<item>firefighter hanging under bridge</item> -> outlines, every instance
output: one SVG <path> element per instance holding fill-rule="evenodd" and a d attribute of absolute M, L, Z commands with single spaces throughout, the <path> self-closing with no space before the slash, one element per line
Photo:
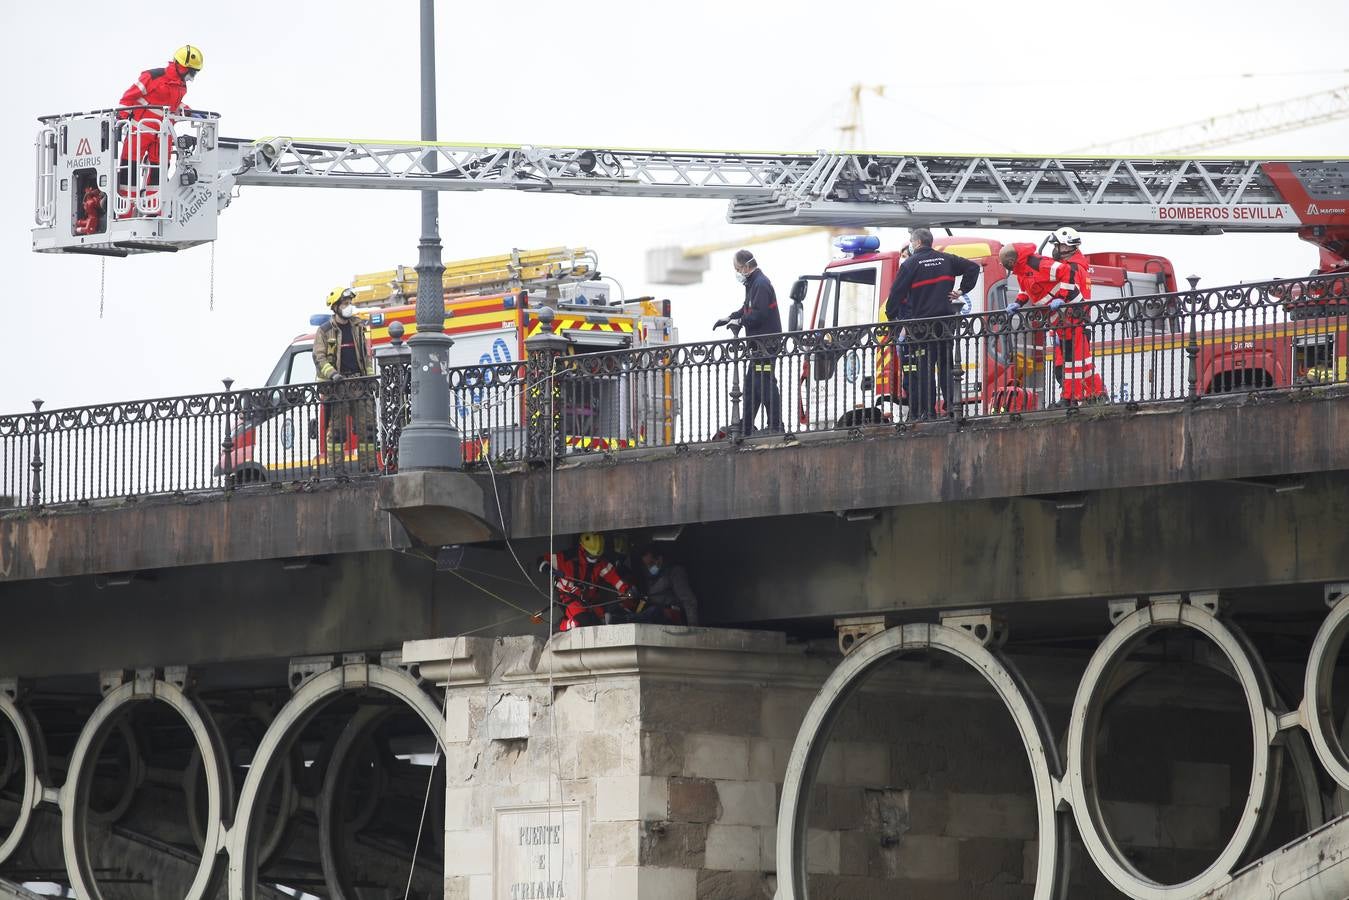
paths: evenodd
<path fill-rule="evenodd" d="M 165 123 L 164 114 L 187 115 L 191 111 L 184 101 L 188 85 L 202 69 L 204 58 L 202 51 L 194 45 L 184 45 L 176 50 L 172 58 L 165 66 L 144 70 L 121 97 L 118 114 L 119 155 L 116 214 L 119 219 L 141 215 L 156 216 L 160 210 L 159 188 L 172 156 L 174 139 L 171 126 Z"/>

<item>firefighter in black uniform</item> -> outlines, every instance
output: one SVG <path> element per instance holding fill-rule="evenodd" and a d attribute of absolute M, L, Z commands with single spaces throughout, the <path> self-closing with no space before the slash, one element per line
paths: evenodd
<path fill-rule="evenodd" d="M 911 256 L 903 262 L 889 294 L 885 309 L 887 320 L 896 321 L 950 317 L 954 301 L 974 287 L 980 272 L 980 266 L 971 260 L 934 250 L 931 229 L 919 227 L 910 231 Z M 957 399 L 953 357 L 955 324 L 951 321 L 927 323 L 902 336 L 900 354 L 906 377 L 909 420 L 925 420 L 935 417 L 938 376 L 947 402 L 946 415 L 952 416 Z"/>
<path fill-rule="evenodd" d="M 750 356 L 744 379 L 744 395 L 742 419 L 742 434 L 747 437 L 753 433 L 758 408 L 761 404 L 766 410 L 766 431 L 783 432 L 780 394 L 774 371 L 778 342 L 766 337 L 780 334 L 782 330 L 774 287 L 758 267 L 751 251 L 741 249 L 734 255 L 734 266 L 737 278 L 745 286 L 745 297 L 742 307 L 714 324 L 714 329 L 738 322 L 744 329 L 745 337 L 751 339 Z"/>

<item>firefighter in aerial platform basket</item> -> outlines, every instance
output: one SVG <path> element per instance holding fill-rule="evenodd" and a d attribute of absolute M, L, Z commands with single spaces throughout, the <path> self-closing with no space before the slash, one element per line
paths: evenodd
<path fill-rule="evenodd" d="M 374 400 L 366 383 L 344 383 L 348 380 L 370 375 L 370 347 L 366 323 L 357 316 L 354 304 L 355 292 L 349 288 L 336 288 L 327 296 L 327 304 L 332 314 L 329 320 L 320 325 L 315 333 L 313 354 L 317 376 L 321 382 L 328 382 L 319 389 L 326 413 L 329 436 L 328 461 L 332 468 L 344 468 L 350 436 L 355 435 L 360 472 L 375 472 L 377 465 L 374 431 L 375 421 Z"/>
<path fill-rule="evenodd" d="M 539 571 L 553 576 L 557 592 L 557 601 L 564 611 L 558 626 L 558 631 L 568 631 L 578 627 L 604 624 L 607 609 L 620 600 L 630 601 L 634 590 L 618 573 L 613 563 L 604 558 L 605 541 L 603 535 L 597 532 L 586 532 L 579 535 L 577 545 L 570 553 L 552 553 L 539 560 Z M 603 596 L 611 592 L 612 598 Z"/>
<path fill-rule="evenodd" d="M 1103 381 L 1094 366 L 1085 312 L 1067 306 L 1077 299 L 1091 300 L 1090 264 L 1080 250 L 1081 235 L 1072 227 L 1061 227 L 1051 234 L 1049 240 L 1054 246 L 1051 258 L 1040 256 L 1033 244 L 1019 243 L 1005 246 L 1000 253 L 1000 262 L 1018 279 L 1019 291 L 1016 300 L 1008 305 L 1007 312 L 1014 313 L 1024 306 L 1046 304 L 1052 315 L 1050 320 L 1057 342 L 1055 353 L 1055 369 L 1062 372 L 1062 402 L 1069 404 L 1105 402 L 1108 398 Z"/>
<path fill-rule="evenodd" d="M 171 131 L 162 142 L 161 135 L 168 126 L 163 122 L 164 110 L 181 116 L 191 111 L 184 101 L 188 85 L 202 69 L 204 58 L 200 49 L 193 45 L 185 45 L 177 49 L 165 67 L 145 70 L 123 94 L 120 101 L 118 139 L 121 143 L 118 172 L 118 219 L 139 215 L 158 216 L 160 209 L 158 194 L 162 171 L 171 161 L 173 138 Z M 166 143 L 167 157 L 161 160 L 161 142 Z"/>

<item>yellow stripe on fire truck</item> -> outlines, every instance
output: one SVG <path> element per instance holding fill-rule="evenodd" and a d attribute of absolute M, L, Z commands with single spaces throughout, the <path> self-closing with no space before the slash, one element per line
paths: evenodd
<path fill-rule="evenodd" d="M 602 320 L 604 321 L 591 320 L 584 317 L 556 316 L 551 321 L 551 326 L 548 330 L 549 334 L 564 331 L 586 331 L 620 333 L 632 333 L 634 329 L 634 321 L 630 319 Z M 531 337 L 545 330 L 543 320 L 535 318 L 530 323 L 526 332 L 526 337 Z"/>
<path fill-rule="evenodd" d="M 567 436 L 565 440 L 566 446 L 586 450 L 603 451 L 636 448 L 640 442 L 636 439 L 611 438 L 586 436 Z"/>

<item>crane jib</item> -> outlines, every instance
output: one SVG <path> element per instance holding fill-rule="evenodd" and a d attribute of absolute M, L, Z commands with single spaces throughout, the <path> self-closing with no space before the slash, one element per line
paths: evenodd
<path fill-rule="evenodd" d="M 213 206 L 200 186 L 210 187 L 217 212 L 227 206 L 240 185 L 429 190 L 516 190 L 583 195 L 720 199 L 729 201 L 729 222 L 843 227 L 940 225 L 988 228 L 1039 228 L 1069 223 L 1082 230 L 1190 234 L 1317 231 L 1341 233 L 1349 227 L 1349 159 L 1216 158 L 773 152 L 507 145 L 272 137 L 260 140 L 219 137 L 217 116 L 163 116 L 162 125 L 117 119 L 113 111 L 46 117 L 38 136 L 34 250 L 50 252 L 133 252 L 180 249 L 215 239 L 217 216 L 200 214 Z M 154 141 L 163 149 L 157 161 L 129 163 L 123 150 L 128 142 Z M 99 197 L 116 185 L 115 213 L 100 214 Z M 1304 235 L 1325 246 L 1326 235 Z"/>

